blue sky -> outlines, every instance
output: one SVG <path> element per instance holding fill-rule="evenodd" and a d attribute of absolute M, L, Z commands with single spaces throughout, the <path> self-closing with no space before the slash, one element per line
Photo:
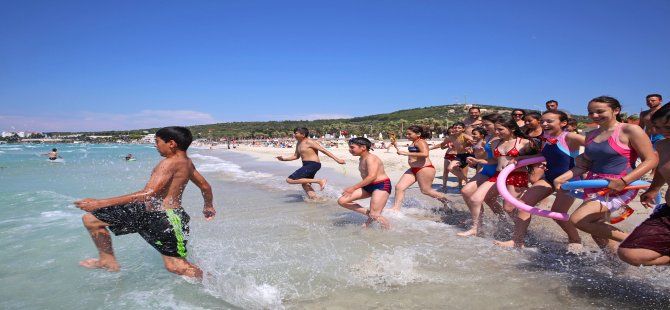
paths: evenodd
<path fill-rule="evenodd" d="M 586 103 L 593 97 L 605 94 L 617 97 L 628 112 L 639 113 L 647 93 L 661 93 L 670 99 L 670 0 L 622 1 L 346 1 L 37 1 L 1 0 L 0 11 L 0 130 L 72 131 L 126 129 L 236 121 L 299 120 L 370 115 L 411 108 L 465 102 L 539 109 L 547 99 L 558 99 L 561 108 L 577 114 L 586 114 Z"/>

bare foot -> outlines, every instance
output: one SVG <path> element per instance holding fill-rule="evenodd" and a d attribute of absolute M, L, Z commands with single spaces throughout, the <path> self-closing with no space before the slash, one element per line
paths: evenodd
<path fill-rule="evenodd" d="M 108 271 L 113 272 L 117 272 L 119 271 L 119 267 L 117 263 L 115 262 L 108 263 L 102 262 L 98 259 L 93 258 L 89 258 L 84 260 L 79 263 L 80 266 L 91 269 L 105 269 Z"/>
<path fill-rule="evenodd" d="M 514 247 L 519 248 L 523 248 L 526 246 L 522 245 L 524 244 L 518 245 L 512 240 L 504 241 L 497 241 L 498 240 L 494 241 L 495 246 L 504 247 L 510 248 Z"/>
<path fill-rule="evenodd" d="M 368 228 L 370 224 L 374 221 L 371 217 L 368 217 L 367 221 L 364 223 L 362 225 L 363 228 Z"/>
<path fill-rule="evenodd" d="M 566 252 L 568 253 L 577 255 L 582 254 L 586 251 L 585 250 L 584 246 L 580 243 L 569 243 L 566 248 Z"/>
<path fill-rule="evenodd" d="M 463 237 L 476 236 L 478 235 L 478 231 L 475 229 L 473 228 L 469 230 L 464 232 L 457 233 L 457 235 Z"/>
<path fill-rule="evenodd" d="M 318 183 L 320 187 L 320 191 L 323 191 L 325 189 L 327 182 L 327 180 L 325 179 L 320 179 L 320 181 Z"/>
<path fill-rule="evenodd" d="M 389 211 L 394 212 L 399 212 L 400 210 L 399 206 L 398 208 L 393 207 L 393 208 L 388 209 Z"/>

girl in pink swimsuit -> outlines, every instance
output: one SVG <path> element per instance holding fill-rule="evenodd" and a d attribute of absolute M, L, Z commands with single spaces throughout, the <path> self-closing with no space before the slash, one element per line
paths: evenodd
<path fill-rule="evenodd" d="M 588 105 L 589 117 L 600 127 L 587 135 L 586 140 L 585 153 L 579 156 L 583 159 L 578 160 L 575 167 L 554 180 L 554 188 L 558 188 L 567 181 L 588 171 L 587 179 L 604 179 L 609 180 L 608 188 L 610 193 L 602 197 L 593 194 L 601 189 L 585 190 L 586 198 L 582 204 L 570 217 L 570 222 L 579 229 L 592 235 L 595 242 L 603 249 L 615 253 L 619 243 L 626 238 L 628 234 L 607 223 L 610 213 L 624 206 L 634 199 L 637 194 L 637 190 L 628 190 L 622 191 L 627 185 L 643 176 L 658 164 L 658 157 L 653 150 L 651 143 L 640 126 L 620 123 L 621 106 L 617 99 L 605 96 L 601 96 L 591 100 Z M 633 169 L 632 165 L 639 155 L 643 162 Z"/>

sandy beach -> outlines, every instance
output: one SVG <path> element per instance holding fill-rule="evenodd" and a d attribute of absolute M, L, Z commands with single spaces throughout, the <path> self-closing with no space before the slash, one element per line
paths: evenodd
<path fill-rule="evenodd" d="M 281 155 L 287 156 L 293 154 L 295 148 L 285 148 L 258 146 L 253 146 L 246 144 L 241 144 L 230 150 L 251 156 L 260 161 L 276 162 L 280 164 L 291 165 L 297 168 L 301 165 L 300 161 L 279 162 L 275 157 Z M 352 179 L 352 183 L 360 179 L 358 168 L 358 159 L 350 154 L 347 149 L 341 146 L 328 148 L 333 154 L 346 161 L 346 165 L 342 166 L 326 156 L 320 153 L 322 166 L 337 170 L 346 169 L 346 175 Z M 391 148 L 389 151 L 382 149 L 375 149 L 373 153 L 384 161 L 385 169 L 394 185 L 408 168 L 407 157 L 396 154 L 395 149 Z M 639 196 L 629 205 L 636 211 L 629 218 L 615 225 L 626 232 L 631 232 L 637 225 L 649 216 L 651 210 L 643 207 L 639 201 Z M 538 230 L 555 235 L 560 242 L 566 239 L 564 233 L 551 220 L 534 217 L 528 234 L 532 234 L 533 230 Z M 447 184 L 450 188 L 447 192 L 448 198 L 453 201 L 456 208 L 465 214 L 469 212 L 458 189 L 455 176 L 450 174 Z M 434 188 L 441 186 L 444 163 L 444 150 L 431 150 L 430 158 L 437 171 L 434 183 Z M 408 191 L 407 197 L 423 196 L 418 192 L 418 187 L 415 183 Z M 580 232 L 585 245 L 595 247 L 595 243 L 590 239 L 586 233 Z M 570 210 L 571 213 L 581 204 L 583 200 L 577 199 Z M 552 202 L 554 196 L 550 196 L 543 204 L 549 206 Z M 492 211 L 485 209 L 485 217 L 493 217 Z M 433 138 L 428 144 L 434 145 L 442 141 Z M 474 169 L 469 169 L 469 178 L 475 174 Z M 399 147 L 405 146 L 405 142 L 399 141 Z M 460 220 L 468 221 L 467 217 Z M 393 199 L 393 192 L 390 199 Z"/>

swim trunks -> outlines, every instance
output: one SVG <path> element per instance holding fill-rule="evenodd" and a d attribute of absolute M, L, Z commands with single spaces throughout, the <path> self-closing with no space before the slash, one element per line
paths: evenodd
<path fill-rule="evenodd" d="M 637 226 L 633 231 L 620 245 L 621 248 L 639 248 L 651 250 L 665 256 L 670 256 L 670 206 L 663 204 L 656 207 L 650 217 Z"/>
<path fill-rule="evenodd" d="M 474 155 L 470 153 L 458 153 L 460 154 L 456 154 L 456 156 L 459 162 L 460 162 L 459 167 L 462 168 L 463 168 L 469 165 L 467 163 L 467 158 L 470 157 L 474 157 Z"/>
<path fill-rule="evenodd" d="M 387 178 L 387 179 L 371 183 L 361 188 L 365 191 L 371 194 L 372 194 L 373 191 L 378 190 L 387 191 L 385 192 L 391 193 L 392 186 L 391 183 L 390 179 Z"/>
<path fill-rule="evenodd" d="M 111 206 L 95 210 L 91 214 L 101 221 L 110 224 L 109 228 L 116 236 L 133 233 L 138 233 L 151 245 L 163 255 L 174 257 L 187 257 L 186 242 L 185 237 L 189 231 L 188 225 L 190 218 L 188 214 L 182 208 L 170 209 L 158 211 L 147 211 L 144 203 L 137 202 L 124 205 Z"/>
<path fill-rule="evenodd" d="M 320 170 L 321 166 L 321 162 L 309 161 L 303 161 L 303 166 L 297 170 L 287 178 L 295 180 L 300 179 L 313 179 L 318 171 Z"/>

